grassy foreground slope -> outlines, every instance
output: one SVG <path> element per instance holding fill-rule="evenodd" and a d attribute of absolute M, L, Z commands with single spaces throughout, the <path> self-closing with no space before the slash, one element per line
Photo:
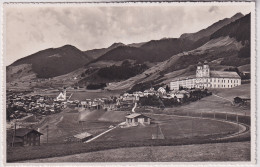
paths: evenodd
<path fill-rule="evenodd" d="M 213 92 L 214 93 L 222 97 L 224 97 L 228 99 L 233 101 L 235 97 L 239 96 L 243 97 L 247 97 L 250 98 L 250 84 L 243 84 L 241 85 L 233 88 L 227 89 L 214 89 Z"/>
<path fill-rule="evenodd" d="M 50 158 L 42 159 L 27 161 L 25 162 L 160 162 L 175 162 L 207 161 L 250 161 L 250 142 L 236 142 L 232 143 L 228 143 L 206 144 L 196 145 L 174 146 L 168 146 L 146 147 L 122 148 L 109 150 L 78 154 L 61 157 Z"/>

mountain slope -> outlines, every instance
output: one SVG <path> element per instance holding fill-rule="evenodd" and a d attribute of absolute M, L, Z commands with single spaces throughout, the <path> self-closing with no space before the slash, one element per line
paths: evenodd
<path fill-rule="evenodd" d="M 12 67 L 13 67 L 24 64 L 31 64 L 31 71 L 32 71 L 40 78 L 48 78 L 57 76 L 65 74 L 73 71 L 81 67 L 85 64 L 91 61 L 92 59 L 83 52 L 76 48 L 76 47 L 69 45 L 65 45 L 65 46 L 58 48 L 52 48 L 40 51 L 36 53 L 18 60 L 12 64 L 8 67 L 7 66 L 7 71 Z"/>
<path fill-rule="evenodd" d="M 104 82 L 108 83 L 112 82 L 107 88 L 112 90 L 115 89 L 128 89 L 142 83 L 149 86 L 169 83 L 171 79 L 178 77 L 184 77 L 193 75 L 196 68 L 196 64 L 200 61 L 208 60 L 213 69 L 223 70 L 228 67 L 233 66 L 237 67 L 242 66 L 250 66 L 250 14 L 244 16 L 237 14 L 231 18 L 221 20 L 205 29 L 194 33 L 182 35 L 180 38 L 164 38 L 160 40 L 154 40 L 142 43 L 125 45 L 121 43 L 115 43 L 108 48 L 98 49 L 83 52 L 72 46 L 67 45 L 60 48 L 48 49 L 41 51 L 17 61 L 7 68 L 7 76 L 8 80 L 13 78 L 28 77 L 26 78 L 35 77 L 47 78 L 54 77 L 52 80 L 45 82 L 50 82 L 54 81 L 56 85 L 63 85 L 69 83 L 69 85 L 77 84 L 81 81 L 84 83 L 99 83 Z M 127 79 L 120 77 L 117 79 L 109 79 L 108 74 L 103 78 L 98 75 L 98 71 L 109 68 L 115 66 L 120 66 L 124 60 L 130 60 L 132 65 L 136 64 L 145 65 L 149 68 L 142 73 L 135 73 L 137 75 Z M 112 73 L 121 73 L 120 68 L 114 67 Z"/>
<path fill-rule="evenodd" d="M 136 90 L 147 87 L 163 84 L 168 84 L 172 79 L 190 76 L 195 76 L 196 65 L 199 61 L 204 62 L 205 60 L 209 61 L 212 70 L 223 70 L 226 68 L 233 67 L 246 66 L 250 65 L 250 57 L 239 57 L 240 50 L 244 48 L 248 45 L 250 46 L 250 42 L 242 42 L 248 40 L 248 35 L 241 35 L 241 29 L 246 34 L 250 33 L 250 24 L 248 24 L 250 21 L 250 14 L 249 14 L 223 27 L 217 31 L 217 33 L 210 36 L 210 40 L 203 45 L 197 48 L 190 51 L 180 53 L 173 56 L 169 59 L 160 63 L 155 66 L 150 68 L 141 74 L 123 81 L 111 84 L 107 88 L 111 90 L 120 89 L 127 89 L 132 88 L 132 90 Z"/>
<path fill-rule="evenodd" d="M 98 54 L 100 57 L 93 62 L 109 60 L 116 61 L 122 61 L 126 59 L 130 59 L 135 60 L 139 62 L 160 62 L 164 61 L 168 59 L 174 55 L 185 51 L 189 51 L 201 46 L 210 40 L 211 35 L 221 28 L 244 16 L 240 12 L 230 18 L 226 18 L 215 23 L 205 29 L 202 30 L 195 33 L 184 34 L 179 38 L 165 38 L 158 40 L 152 40 L 148 42 L 141 43 L 137 45 L 127 45 L 130 46 L 138 46 L 136 47 L 131 47 L 123 46 L 117 47 L 113 49 L 106 50 L 106 54 L 104 49 L 100 50 L 97 50 Z M 103 52 L 104 56 L 100 56 Z"/>
<path fill-rule="evenodd" d="M 103 55 L 109 51 L 116 48 L 120 46 L 124 46 L 124 44 L 122 43 L 115 43 L 113 44 L 109 47 L 108 48 L 94 49 L 83 52 L 85 53 L 93 59 L 96 59 Z"/>
<path fill-rule="evenodd" d="M 247 14 L 246 16 L 231 23 L 218 30 L 214 33 L 212 34 L 210 38 L 213 39 L 225 36 L 230 36 L 228 37 L 234 38 L 238 41 L 242 41 L 243 45 L 244 45 L 245 42 L 248 43 L 250 42 L 250 22 L 251 14 Z"/>
<path fill-rule="evenodd" d="M 202 38 L 209 36 L 221 28 L 225 26 L 238 19 L 239 19 L 244 16 L 243 14 L 239 13 L 236 14 L 230 18 L 226 18 L 218 21 L 218 22 L 215 23 L 205 29 L 203 29 L 195 33 L 186 33 L 181 35 L 180 38 L 184 39 L 188 39 L 194 41 L 196 41 Z"/>
<path fill-rule="evenodd" d="M 153 53 L 145 51 L 145 50 L 139 48 L 127 46 L 120 46 L 116 48 L 109 51 L 94 61 L 95 62 L 102 60 L 102 61 L 106 60 L 121 61 L 128 59 L 132 60 L 136 60 L 138 62 L 152 61 L 150 62 L 158 61 L 157 57 Z"/>

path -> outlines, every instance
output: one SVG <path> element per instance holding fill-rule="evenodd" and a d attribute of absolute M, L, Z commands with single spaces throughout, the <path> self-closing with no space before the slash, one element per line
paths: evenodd
<path fill-rule="evenodd" d="M 135 112 L 135 108 L 137 107 L 137 103 L 136 102 L 133 108 L 132 107 L 132 112 Z"/>
<path fill-rule="evenodd" d="M 73 93 L 71 93 L 71 94 L 68 99 L 68 100 L 72 97 Z"/>
<path fill-rule="evenodd" d="M 233 101 L 230 100 L 226 98 L 219 96 L 215 94 L 212 94 L 212 95 L 217 97 L 228 101 L 231 102 L 232 106 L 234 104 Z"/>
<path fill-rule="evenodd" d="M 112 128 L 107 130 L 108 131 L 105 131 L 102 133 L 94 137 L 89 140 L 88 140 L 85 142 L 83 143 L 88 143 L 98 138 L 103 135 L 116 128 L 116 126 Z"/>

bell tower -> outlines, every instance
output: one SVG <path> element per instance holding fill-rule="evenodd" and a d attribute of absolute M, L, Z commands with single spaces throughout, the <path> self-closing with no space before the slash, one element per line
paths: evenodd
<path fill-rule="evenodd" d="M 66 101 L 66 88 L 64 86 L 63 90 L 63 94 Z"/>
<path fill-rule="evenodd" d="M 203 71 L 202 74 L 203 72 L 203 77 L 210 77 L 210 70 L 207 60 L 206 60 L 203 65 Z"/>
<path fill-rule="evenodd" d="M 203 67 L 200 61 L 197 66 L 196 75 L 197 78 L 199 78 L 203 77 Z"/>

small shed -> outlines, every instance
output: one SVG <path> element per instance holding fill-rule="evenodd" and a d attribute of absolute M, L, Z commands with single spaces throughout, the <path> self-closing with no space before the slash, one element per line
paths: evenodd
<path fill-rule="evenodd" d="M 139 124 L 150 124 L 151 122 L 151 118 L 142 114 L 138 113 L 132 113 L 134 114 L 127 115 L 126 118 L 126 124 L 129 126 L 135 126 Z"/>
<path fill-rule="evenodd" d="M 84 132 L 76 135 L 74 135 L 74 138 L 76 138 L 76 140 L 80 142 L 84 142 L 92 138 L 93 136 L 93 135 L 87 132 Z"/>

